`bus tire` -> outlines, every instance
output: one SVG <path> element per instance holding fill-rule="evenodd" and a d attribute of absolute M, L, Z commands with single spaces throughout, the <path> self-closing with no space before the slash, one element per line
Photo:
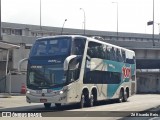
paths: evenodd
<path fill-rule="evenodd" d="M 94 105 L 94 97 L 92 93 L 89 100 L 89 107 L 93 107 Z"/>
<path fill-rule="evenodd" d="M 127 92 L 124 92 L 123 97 L 123 102 L 126 102 L 128 97 Z"/>
<path fill-rule="evenodd" d="M 84 107 L 85 99 L 83 94 L 82 94 L 80 102 L 80 108 L 83 108 Z"/>
<path fill-rule="evenodd" d="M 124 95 L 123 90 L 120 90 L 119 99 L 118 97 L 118 102 L 121 103 L 123 102 Z"/>
<path fill-rule="evenodd" d="M 56 108 L 61 107 L 61 103 L 55 103 L 55 106 L 58 107 Z"/>
<path fill-rule="evenodd" d="M 44 103 L 45 108 L 48 109 L 51 107 L 51 103 Z"/>

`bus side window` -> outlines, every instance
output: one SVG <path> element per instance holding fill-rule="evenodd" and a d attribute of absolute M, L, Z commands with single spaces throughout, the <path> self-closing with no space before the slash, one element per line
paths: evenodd
<path fill-rule="evenodd" d="M 110 52 L 108 48 L 108 47 L 107 45 L 105 52 L 105 58 L 106 60 L 110 60 Z"/>
<path fill-rule="evenodd" d="M 37 49 L 37 51 L 36 55 L 42 55 L 46 53 L 46 44 L 48 43 L 46 43 L 42 41 L 42 42 L 39 43 Z"/>
<path fill-rule="evenodd" d="M 126 55 L 124 50 L 122 50 L 122 56 L 123 62 L 126 62 Z"/>
<path fill-rule="evenodd" d="M 92 49 L 90 50 L 90 54 L 92 50 L 92 55 L 89 57 L 94 58 L 100 58 L 102 54 L 101 54 L 100 50 L 101 52 L 101 48 L 98 47 L 101 47 L 101 44 L 94 42 L 89 42 L 88 47 L 88 48 Z M 102 47 L 102 49 L 103 49 L 103 48 Z M 89 54 L 89 51 L 88 52 Z"/>
<path fill-rule="evenodd" d="M 93 50 L 93 49 L 89 47 L 87 51 L 87 55 L 92 58 L 93 58 L 94 55 Z"/>
<path fill-rule="evenodd" d="M 98 52 L 97 47 L 93 47 L 93 58 L 98 58 Z"/>
<path fill-rule="evenodd" d="M 124 61 L 122 60 L 122 56 L 119 49 L 117 49 L 116 52 L 117 61 L 120 62 Z"/>
<path fill-rule="evenodd" d="M 112 47 L 110 51 L 110 59 L 114 61 L 116 60 L 116 56 L 114 48 Z"/>
<path fill-rule="evenodd" d="M 103 49 L 103 46 L 102 45 L 98 47 L 99 57 L 97 58 L 105 59 L 105 53 Z"/>
<path fill-rule="evenodd" d="M 78 55 L 83 55 L 85 46 L 86 39 L 82 38 L 75 38 L 73 44 L 73 54 Z"/>

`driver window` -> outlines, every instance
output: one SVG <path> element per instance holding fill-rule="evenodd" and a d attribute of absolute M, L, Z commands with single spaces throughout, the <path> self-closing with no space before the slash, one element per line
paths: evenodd
<path fill-rule="evenodd" d="M 73 44 L 73 54 L 78 55 L 83 55 L 86 41 L 86 38 L 75 38 Z"/>
<path fill-rule="evenodd" d="M 40 55 L 45 54 L 46 50 L 47 42 L 45 41 L 41 41 L 38 45 L 37 51 L 36 55 Z"/>

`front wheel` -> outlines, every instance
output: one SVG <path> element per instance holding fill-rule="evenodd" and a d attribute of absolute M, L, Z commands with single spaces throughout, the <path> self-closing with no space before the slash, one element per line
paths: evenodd
<path fill-rule="evenodd" d="M 51 107 L 51 103 L 44 103 L 45 108 L 48 109 Z"/>

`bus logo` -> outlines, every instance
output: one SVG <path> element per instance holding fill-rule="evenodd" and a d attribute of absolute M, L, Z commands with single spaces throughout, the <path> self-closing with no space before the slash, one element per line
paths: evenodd
<path fill-rule="evenodd" d="M 61 63 L 61 61 L 55 60 L 48 60 L 48 62 L 55 63 Z"/>
<path fill-rule="evenodd" d="M 122 70 L 123 78 L 130 78 L 131 76 L 131 68 L 129 67 L 123 67 Z"/>

